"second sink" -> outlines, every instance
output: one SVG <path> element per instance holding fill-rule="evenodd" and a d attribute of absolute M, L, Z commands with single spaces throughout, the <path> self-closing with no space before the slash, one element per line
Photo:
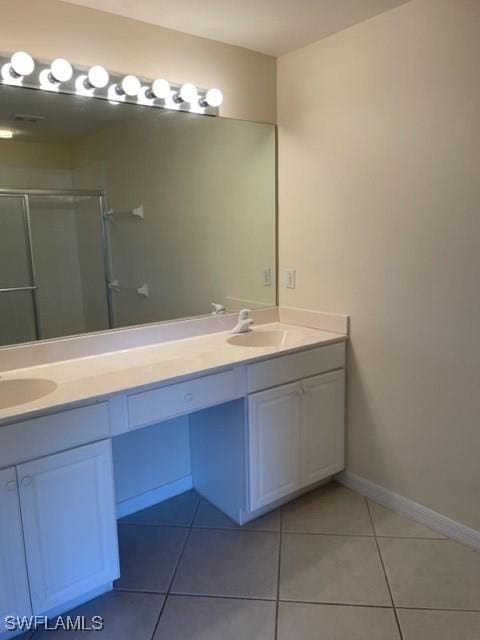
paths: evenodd
<path fill-rule="evenodd" d="M 19 378 L 17 379 L 8 379 L 4 380 L 0 379 L 0 409 L 4 409 L 10 407 L 34 401 L 51 393 L 57 388 L 57 384 L 51 380 L 38 378 Z"/>

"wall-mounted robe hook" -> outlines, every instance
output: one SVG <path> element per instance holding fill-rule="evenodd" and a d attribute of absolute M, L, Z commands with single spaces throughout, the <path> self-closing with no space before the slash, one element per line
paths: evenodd
<path fill-rule="evenodd" d="M 120 285 L 118 279 L 116 279 L 108 283 L 108 287 L 113 291 L 117 292 L 120 291 Z"/>
<path fill-rule="evenodd" d="M 138 295 L 144 297 L 148 297 L 149 295 L 149 287 L 147 283 L 144 283 L 141 287 L 137 288 L 137 291 Z"/>
<path fill-rule="evenodd" d="M 143 204 L 138 207 L 133 209 L 132 212 L 131 212 L 134 217 L 137 217 L 143 220 L 145 218 Z"/>
<path fill-rule="evenodd" d="M 115 217 L 121 215 L 127 215 L 135 217 L 139 219 L 144 220 L 145 219 L 144 210 L 143 204 L 131 210 L 125 211 L 116 211 L 112 208 L 104 212 L 104 217 L 107 221 L 111 222 L 115 222 Z"/>

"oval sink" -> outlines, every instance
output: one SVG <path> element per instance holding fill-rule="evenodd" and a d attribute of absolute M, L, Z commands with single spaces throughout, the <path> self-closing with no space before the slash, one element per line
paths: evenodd
<path fill-rule="evenodd" d="M 57 387 L 56 383 L 47 379 L 26 379 L 20 379 L 0 380 L 0 409 L 3 409 L 22 404 L 28 403 L 43 397 L 53 392 Z"/>
<path fill-rule="evenodd" d="M 301 333 L 289 330 L 268 330 L 264 331 L 256 329 L 242 334 L 234 335 L 227 339 L 228 344 L 245 347 L 286 347 L 291 344 L 294 345 L 301 341 Z"/>

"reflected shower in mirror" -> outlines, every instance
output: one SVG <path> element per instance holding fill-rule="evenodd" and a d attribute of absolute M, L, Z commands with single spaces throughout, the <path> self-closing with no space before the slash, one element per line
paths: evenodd
<path fill-rule="evenodd" d="M 276 304 L 275 128 L 271 125 L 197 115 L 24 88 L 0 86 L 0 130 L 12 131 L 12 139 L 0 139 L 0 345 L 10 344 L 212 313 L 212 301 L 232 311 Z"/>

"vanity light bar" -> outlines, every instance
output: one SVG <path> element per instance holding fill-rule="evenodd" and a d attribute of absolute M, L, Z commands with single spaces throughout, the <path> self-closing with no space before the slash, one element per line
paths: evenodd
<path fill-rule="evenodd" d="M 35 60 L 27 52 L 19 51 L 9 55 L 0 55 L 0 83 L 5 84 L 85 96 L 108 100 L 113 104 L 128 103 L 190 112 L 208 115 L 219 115 L 219 108 L 223 101 L 223 95 L 219 88 L 201 89 L 190 83 L 179 84 L 171 83 L 161 77 L 152 81 L 139 78 L 131 73 L 124 76 L 111 75 L 103 66 L 95 65 L 89 68 L 75 67 L 65 58 L 57 58 L 50 62 Z"/>

